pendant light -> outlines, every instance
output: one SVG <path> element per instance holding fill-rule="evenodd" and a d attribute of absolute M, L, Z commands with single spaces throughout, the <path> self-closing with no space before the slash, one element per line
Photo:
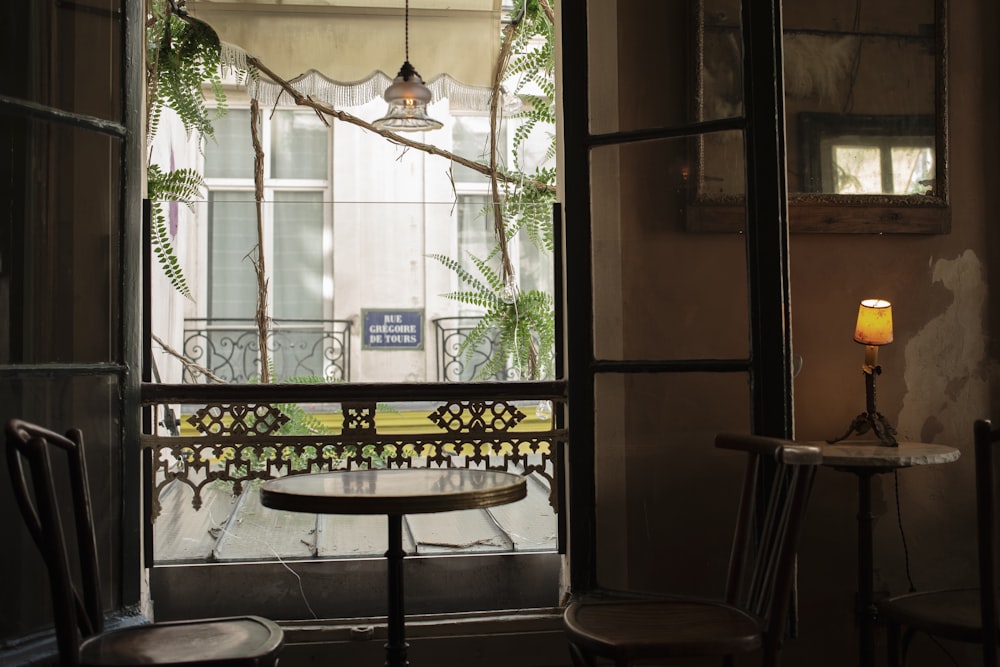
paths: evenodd
<path fill-rule="evenodd" d="M 373 123 L 376 128 L 395 132 L 406 131 L 422 131 L 442 128 L 442 123 L 428 116 L 426 112 L 427 104 L 432 100 L 432 94 L 408 59 L 408 18 L 409 0 L 405 2 L 405 58 L 400 70 L 393 82 L 385 91 L 384 98 L 388 105 L 387 114 Z"/>

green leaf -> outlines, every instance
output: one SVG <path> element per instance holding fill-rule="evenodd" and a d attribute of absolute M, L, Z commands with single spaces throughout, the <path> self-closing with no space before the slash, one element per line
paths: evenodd
<path fill-rule="evenodd" d="M 173 249 L 167 222 L 162 210 L 162 202 L 152 201 L 151 205 L 152 217 L 151 242 L 153 251 L 156 255 L 162 270 L 175 290 L 189 299 L 193 298 Z"/>

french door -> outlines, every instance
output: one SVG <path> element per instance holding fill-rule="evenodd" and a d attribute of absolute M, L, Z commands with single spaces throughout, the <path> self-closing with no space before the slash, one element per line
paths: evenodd
<path fill-rule="evenodd" d="M 792 435 L 791 356 L 780 39 L 780 2 L 744 0 L 735 12 L 721 12 L 716 1 L 668 3 L 562 3 L 563 70 L 566 327 L 570 433 L 568 454 L 570 583 L 575 592 L 597 588 L 704 593 L 723 579 L 736 492 L 735 463 L 714 452 L 711 439 L 719 431 L 740 430 L 781 437 Z M 745 191 L 732 198 L 746 208 L 742 230 L 705 233 L 699 194 L 712 187 L 718 169 L 745 171 Z M 734 98 L 708 100 L 710 76 L 734 76 Z M 727 67 L 705 48 L 706 39 L 726 44 L 734 59 Z M 728 157 L 723 165 L 708 165 L 703 156 L 708 145 L 724 148 Z M 711 35 L 704 18 L 714 16 Z"/>
<path fill-rule="evenodd" d="M 141 316 L 142 74 L 144 22 L 143 3 L 108 0 L 77 2 L 40 1 L 28 3 L 5 3 L 0 10 L 0 24 L 6 28 L 0 51 L 4 68 L 0 83 L 0 205 L 4 211 L 0 225 L 0 323 L 0 424 L 15 416 L 56 430 L 83 429 L 99 555 L 104 609 L 109 616 L 134 614 L 141 601 L 140 478 L 130 472 L 139 470 Z M 7 529 L 0 565 L 13 575 L 0 615 L 0 664 L 20 664 L 54 649 L 47 571 L 9 491 L 0 495 L 0 513 Z"/>

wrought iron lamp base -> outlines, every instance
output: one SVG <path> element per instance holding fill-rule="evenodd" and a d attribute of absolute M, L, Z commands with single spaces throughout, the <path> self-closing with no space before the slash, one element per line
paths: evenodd
<path fill-rule="evenodd" d="M 893 447 L 898 446 L 895 429 L 880 412 L 868 412 L 860 414 L 854 419 L 846 432 L 838 438 L 827 440 L 830 445 L 844 440 L 852 435 L 862 436 L 871 430 L 879 440 L 880 444 Z"/>
<path fill-rule="evenodd" d="M 852 435 L 865 435 L 869 430 L 873 432 L 882 445 L 894 447 L 898 445 L 896 438 L 896 431 L 883 414 L 877 411 L 875 407 L 875 377 L 881 373 L 881 366 L 866 364 L 863 369 L 865 375 L 866 395 L 866 410 L 860 414 L 854 419 L 845 433 L 839 437 L 827 441 L 831 444 L 842 441 Z"/>

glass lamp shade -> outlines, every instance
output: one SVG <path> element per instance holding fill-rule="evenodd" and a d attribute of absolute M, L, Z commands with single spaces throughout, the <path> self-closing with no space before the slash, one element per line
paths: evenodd
<path fill-rule="evenodd" d="M 887 344 L 893 341 L 892 311 L 890 302 L 880 299 L 867 299 L 862 301 L 859 310 L 854 339 L 858 343 L 870 346 L 878 346 Z"/>
<path fill-rule="evenodd" d="M 420 131 L 440 129 L 443 124 L 427 115 L 427 105 L 433 96 L 418 74 L 408 62 L 404 62 L 400 72 L 384 93 L 384 98 L 388 105 L 387 114 L 373 123 L 376 128 L 394 131 Z"/>

